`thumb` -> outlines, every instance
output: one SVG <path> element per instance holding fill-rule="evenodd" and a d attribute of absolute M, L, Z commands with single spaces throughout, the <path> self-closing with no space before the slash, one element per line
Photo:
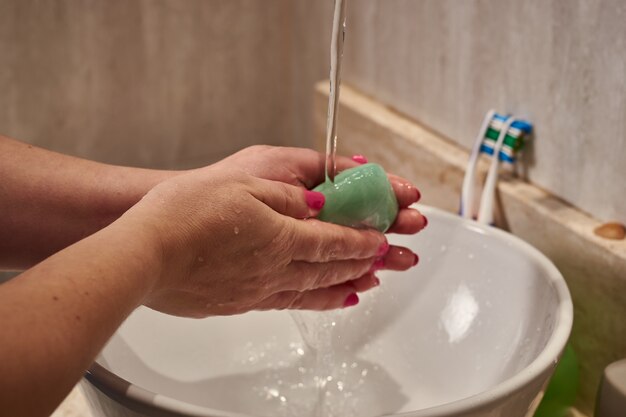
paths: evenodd
<path fill-rule="evenodd" d="M 306 190 L 305 188 L 281 182 L 262 179 L 257 179 L 251 191 L 252 195 L 280 214 L 294 218 L 302 219 L 316 216 L 323 207 L 325 202 L 325 196 L 319 192 Z"/>

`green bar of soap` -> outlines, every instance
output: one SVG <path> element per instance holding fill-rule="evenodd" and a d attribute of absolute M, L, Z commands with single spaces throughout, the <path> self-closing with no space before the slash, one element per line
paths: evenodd
<path fill-rule="evenodd" d="M 318 216 L 320 220 L 346 226 L 359 228 L 364 227 L 371 227 L 383 232 L 387 231 L 394 222 L 398 212 L 398 203 L 392 187 L 384 170 L 380 165 L 369 163 L 342 172 L 337 175 L 334 183 L 327 181 L 318 186 L 313 190 L 323 193 L 326 198 L 325 204 Z"/>

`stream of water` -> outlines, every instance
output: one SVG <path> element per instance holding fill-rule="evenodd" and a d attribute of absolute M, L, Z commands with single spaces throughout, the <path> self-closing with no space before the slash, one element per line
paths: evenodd
<path fill-rule="evenodd" d="M 333 25 L 331 38 L 330 55 L 330 88 L 327 123 L 326 144 L 326 164 L 325 168 L 327 181 L 334 182 L 336 170 L 337 123 L 341 81 L 341 70 L 346 29 L 346 12 L 347 0 L 335 0 L 335 6 L 333 18 Z"/>
<path fill-rule="evenodd" d="M 293 312 L 292 317 L 297 325 L 304 343 L 312 360 L 313 385 L 317 390 L 317 401 L 312 415 L 316 417 L 327 417 L 333 415 L 329 405 L 329 398 L 332 394 L 330 386 L 337 387 L 339 392 L 343 391 L 343 381 L 333 381 L 333 370 L 332 329 L 334 322 L 330 313 L 315 313 Z M 325 171 L 327 181 L 334 182 L 336 171 L 337 130 L 338 110 L 341 82 L 341 71 L 346 29 L 346 12 L 347 0 L 335 0 L 330 50 L 330 89 L 327 122 Z"/>

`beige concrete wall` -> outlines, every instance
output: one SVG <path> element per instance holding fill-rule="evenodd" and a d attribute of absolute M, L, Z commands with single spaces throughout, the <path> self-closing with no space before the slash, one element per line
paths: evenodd
<path fill-rule="evenodd" d="M 530 180 L 600 219 L 616 218 L 626 223 L 626 207 L 623 203 L 626 172 L 626 3 L 622 0 L 506 0 L 502 1 L 456 0 L 354 0 L 349 5 L 345 74 L 344 79 L 357 88 L 425 124 L 467 148 L 471 146 L 482 117 L 490 107 L 528 117 L 536 126 L 535 142 L 528 162 Z"/>
<path fill-rule="evenodd" d="M 313 82 L 328 76 L 328 47 L 332 1 L 277 0 L 1 0 L 0 9 L 0 132 L 66 152 L 111 162 L 147 166 L 171 167 L 203 164 L 253 143 L 312 145 L 311 98 Z M 527 116 L 536 126 L 535 142 L 527 159 L 530 180 L 598 218 L 626 221 L 626 206 L 621 204 L 626 174 L 626 53 L 626 3 L 622 0 L 540 0 L 491 2 L 474 0 L 357 0 L 350 2 L 344 81 L 469 148 L 484 112 L 491 107 Z"/>
<path fill-rule="evenodd" d="M 286 34 L 292 13 L 288 0 L 16 0 L 0 0 L 0 132 L 14 137 L 57 150 L 113 163 L 159 167 L 171 167 L 203 164 L 254 143 L 283 144 L 291 139 L 291 115 L 296 108 L 286 99 L 291 96 L 290 42 Z"/>

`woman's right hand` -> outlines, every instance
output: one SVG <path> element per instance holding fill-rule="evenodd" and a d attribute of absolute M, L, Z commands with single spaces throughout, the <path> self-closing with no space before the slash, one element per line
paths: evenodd
<path fill-rule="evenodd" d="M 120 219 L 128 224 L 139 223 L 152 233 L 153 241 L 157 242 L 161 268 L 150 293 L 144 301 L 147 306 L 169 314 L 193 317 L 237 314 L 252 310 L 281 309 L 285 308 L 323 310 L 345 307 L 359 302 L 356 293 L 376 286 L 379 282 L 374 273 L 389 247 L 383 234 L 373 230 L 357 230 L 322 222 L 313 218 L 323 206 L 323 195 L 281 182 L 257 178 L 239 170 L 216 166 L 178 176 L 158 185 Z"/>

